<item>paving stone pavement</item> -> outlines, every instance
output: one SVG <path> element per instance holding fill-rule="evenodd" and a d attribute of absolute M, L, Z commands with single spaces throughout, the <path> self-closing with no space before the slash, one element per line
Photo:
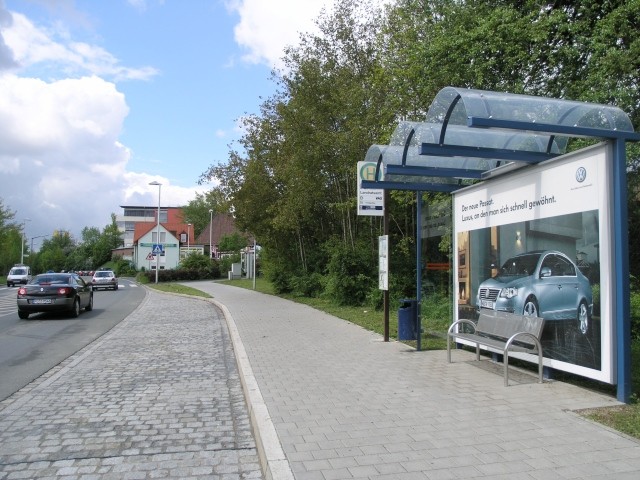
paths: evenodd
<path fill-rule="evenodd" d="M 261 444 L 277 442 L 288 466 L 272 477 L 302 480 L 358 479 L 385 480 L 461 479 L 640 479 L 640 442 L 578 416 L 571 410 L 619 404 L 616 399 L 561 382 L 536 383 L 535 377 L 528 374 L 510 376 L 512 386 L 503 387 L 502 369 L 486 359 L 477 364 L 474 353 L 460 350 L 453 352 L 453 363 L 447 363 L 446 351 L 416 351 L 399 342 L 383 342 L 380 336 L 349 323 L 300 304 L 219 283 L 195 282 L 188 284 L 211 294 L 231 319 L 230 330 L 241 339 L 239 354 L 248 361 L 253 393 L 267 410 L 266 421 L 276 432 Z M 283 461 L 277 453 L 272 458 L 277 462 Z M 270 462 L 268 451 L 261 461 Z"/>
<path fill-rule="evenodd" d="M 108 333 L 0 404 L 0 480 L 21 479 L 228 479 L 262 479 L 258 456 L 227 325 L 220 309 L 210 302 L 158 293 L 150 290 L 138 309 Z"/>

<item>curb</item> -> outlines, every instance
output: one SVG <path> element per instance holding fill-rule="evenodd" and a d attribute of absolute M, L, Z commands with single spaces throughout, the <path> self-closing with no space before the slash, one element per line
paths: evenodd
<path fill-rule="evenodd" d="M 205 299 L 221 309 L 225 317 L 235 352 L 235 356 L 246 401 L 248 408 L 260 463 L 265 480 L 294 480 L 294 476 L 289 463 L 283 450 L 267 408 L 254 375 L 247 355 L 234 320 L 226 306 L 213 299 Z"/>

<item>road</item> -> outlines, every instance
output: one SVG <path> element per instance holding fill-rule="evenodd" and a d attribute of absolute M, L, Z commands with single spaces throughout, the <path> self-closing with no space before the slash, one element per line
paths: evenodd
<path fill-rule="evenodd" d="M 94 309 L 90 312 L 82 311 L 79 317 L 74 319 L 62 314 L 32 314 L 27 321 L 18 318 L 16 303 L 17 287 L 0 287 L 0 402 L 108 331 L 129 315 L 142 302 L 146 290 L 130 280 L 120 278 L 118 291 L 101 290 L 94 292 Z"/>

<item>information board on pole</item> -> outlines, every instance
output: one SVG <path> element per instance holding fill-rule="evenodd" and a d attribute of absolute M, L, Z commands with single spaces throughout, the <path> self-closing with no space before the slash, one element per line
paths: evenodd
<path fill-rule="evenodd" d="M 388 269 L 389 265 L 388 244 L 388 235 L 379 236 L 379 290 L 388 290 Z"/>
<path fill-rule="evenodd" d="M 374 181 L 376 173 L 376 163 L 370 162 L 358 161 L 357 166 L 358 199 L 357 206 L 357 214 L 369 216 L 384 216 L 384 189 L 374 189 L 362 188 L 362 180 Z"/>

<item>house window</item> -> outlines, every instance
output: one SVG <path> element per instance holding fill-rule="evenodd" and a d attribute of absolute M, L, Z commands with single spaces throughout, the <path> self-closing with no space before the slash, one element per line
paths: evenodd
<path fill-rule="evenodd" d="M 166 243 L 166 232 L 162 231 L 160 233 L 160 241 L 158 242 L 157 238 L 157 231 L 153 231 L 152 234 L 152 243 L 162 243 Z"/>

